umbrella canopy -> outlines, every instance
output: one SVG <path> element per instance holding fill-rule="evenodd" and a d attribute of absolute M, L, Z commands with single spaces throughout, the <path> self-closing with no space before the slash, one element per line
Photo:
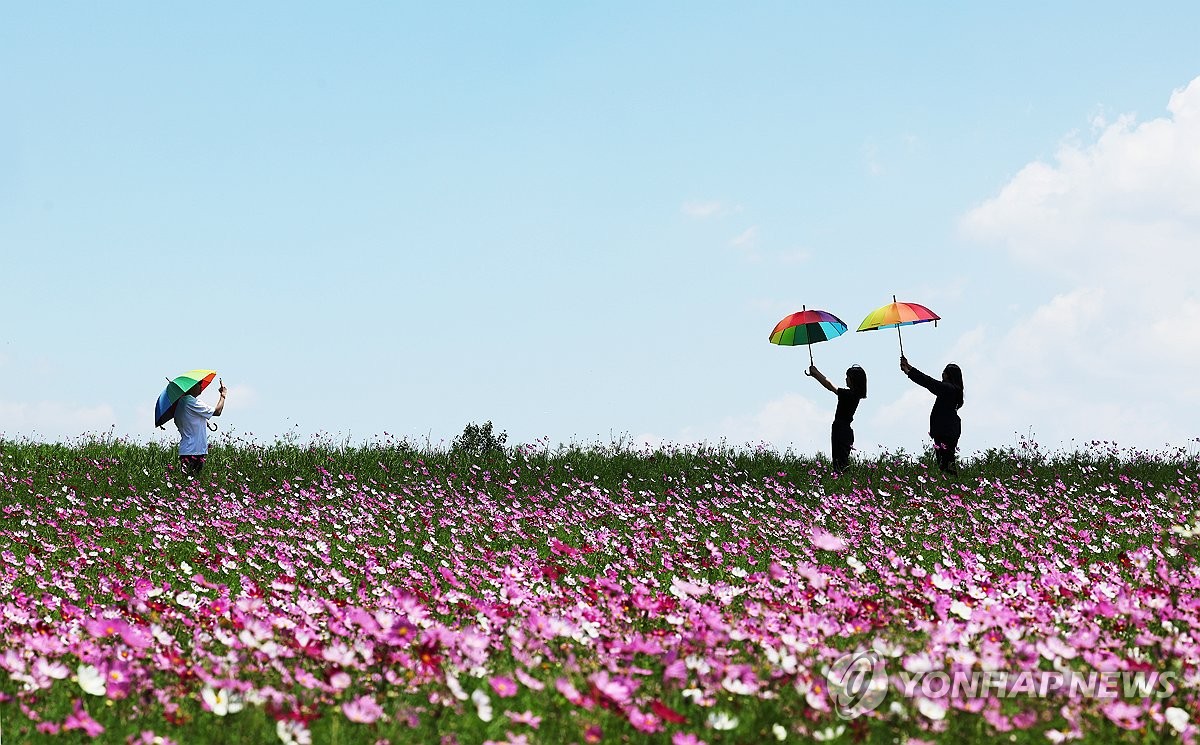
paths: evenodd
<path fill-rule="evenodd" d="M 921 304 L 894 301 L 871 312 L 858 327 L 857 331 L 864 331 L 884 329 L 932 321 L 936 323 L 941 318 Z"/>
<path fill-rule="evenodd" d="M 858 327 L 857 332 L 892 328 L 896 328 L 900 342 L 901 354 L 903 355 L 902 337 L 900 339 L 900 326 L 931 322 L 935 323 L 941 318 L 926 307 L 916 303 L 898 302 L 893 295 L 893 302 L 871 312 Z"/>
<path fill-rule="evenodd" d="M 771 343 L 784 346 L 807 345 L 836 338 L 847 331 L 847 325 L 833 314 L 819 310 L 802 310 L 786 317 L 777 324 L 770 335 Z"/>
<path fill-rule="evenodd" d="M 802 306 L 802 311 L 790 314 L 776 325 L 769 338 L 771 343 L 783 346 L 805 345 L 809 347 L 810 364 L 813 364 L 811 348 L 812 344 L 833 339 L 847 331 L 847 325 L 833 314 L 820 310 L 808 310 Z"/>
<path fill-rule="evenodd" d="M 175 407 L 178 401 L 195 385 L 199 383 L 202 391 L 210 384 L 217 374 L 215 370 L 197 369 L 182 374 L 169 381 L 165 389 L 159 396 L 155 409 L 155 426 L 160 427 L 167 421 L 173 418 Z"/>

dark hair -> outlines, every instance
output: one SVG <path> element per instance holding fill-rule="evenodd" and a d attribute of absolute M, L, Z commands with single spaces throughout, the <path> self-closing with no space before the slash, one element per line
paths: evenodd
<path fill-rule="evenodd" d="M 202 392 L 202 383 L 198 382 L 190 388 L 186 393 L 186 394 L 194 397 L 198 397 Z"/>
<path fill-rule="evenodd" d="M 943 380 L 955 386 L 961 391 L 965 393 L 962 374 L 960 367 L 957 364 L 951 363 L 946 365 L 943 372 Z M 961 398 L 956 408 L 961 408 L 962 404 L 962 398 Z"/>
<path fill-rule="evenodd" d="M 867 398 L 867 380 L 865 370 L 858 365 L 852 365 L 846 372 L 849 389 L 861 399 Z"/>

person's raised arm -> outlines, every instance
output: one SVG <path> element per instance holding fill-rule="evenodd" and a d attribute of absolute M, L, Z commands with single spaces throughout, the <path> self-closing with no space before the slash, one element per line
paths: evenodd
<path fill-rule="evenodd" d="M 219 400 L 213 412 L 213 416 L 221 416 L 226 399 L 227 388 L 223 385 L 223 379 L 219 384 L 219 393 L 220 395 Z"/>
<path fill-rule="evenodd" d="M 904 356 L 901 356 L 900 367 L 910 380 L 925 388 L 935 395 L 941 395 L 944 393 L 949 393 L 952 388 L 947 383 L 933 378 L 922 372 L 911 365 Z"/>
<path fill-rule="evenodd" d="M 837 389 L 814 365 L 809 367 L 809 374 L 827 389 L 836 394 Z"/>

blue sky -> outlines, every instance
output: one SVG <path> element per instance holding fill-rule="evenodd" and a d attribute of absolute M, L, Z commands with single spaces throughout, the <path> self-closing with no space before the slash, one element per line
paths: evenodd
<path fill-rule="evenodd" d="M 1132 447 L 1193 446 L 1200 433 L 1200 301 L 1192 277 L 1200 266 L 1200 60 L 1194 41 L 1200 6 L 1087 2 L 986 7 L 982 4 L 604 3 L 358 4 L 313 8 L 281 3 L 89 7 L 30 4 L 0 10 L 0 303 L 0 433 L 51 440 L 97 431 L 173 441 L 148 425 L 163 378 L 198 366 L 218 369 L 231 390 L 223 428 L 266 441 L 285 433 L 448 441 L 468 422 L 491 420 L 514 441 L 763 442 L 804 452 L 826 450 L 835 398 L 802 375 L 807 353 L 766 343 L 774 323 L 803 304 L 836 313 L 852 327 L 893 295 L 930 306 L 944 322 L 905 330 L 909 360 L 932 374 L 956 360 L 966 377 L 963 450 L 1013 445 L 1021 434 L 1063 448 L 1099 438 Z M 855 421 L 859 449 L 922 448 L 931 398 L 899 374 L 895 335 L 852 333 L 811 350 L 835 381 L 852 362 L 866 367 L 871 391 Z"/>

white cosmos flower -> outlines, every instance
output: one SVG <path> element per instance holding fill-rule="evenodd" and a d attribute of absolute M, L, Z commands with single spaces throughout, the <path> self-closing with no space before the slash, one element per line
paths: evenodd
<path fill-rule="evenodd" d="M 966 620 L 970 620 L 972 615 L 972 609 L 967 605 L 961 601 L 956 600 L 952 602 L 949 609 L 951 613 L 960 617 Z"/>
<path fill-rule="evenodd" d="M 34 670 L 38 673 L 52 679 L 59 680 L 66 679 L 69 675 L 69 669 L 61 663 L 56 661 L 49 661 L 43 658 L 38 658 L 34 664 Z"/>
<path fill-rule="evenodd" d="M 715 712 L 709 714 L 707 718 L 707 725 L 713 729 L 721 731 L 731 730 L 737 727 L 739 722 L 737 718 L 730 715 L 724 712 Z"/>
<path fill-rule="evenodd" d="M 213 714 L 222 717 L 240 711 L 244 705 L 240 696 L 236 693 L 223 688 L 216 690 L 206 685 L 201 691 L 201 697 Z"/>
<path fill-rule="evenodd" d="M 835 727 L 829 727 L 823 730 L 820 730 L 813 733 L 814 739 L 818 741 L 824 741 L 836 739 L 842 735 L 845 731 L 845 725 L 839 725 Z"/>
<path fill-rule="evenodd" d="M 106 693 L 106 682 L 104 676 L 94 667 L 90 665 L 82 664 L 77 669 L 78 682 L 81 688 L 85 693 L 95 696 L 104 696 Z"/>
<path fill-rule="evenodd" d="M 920 713 L 929 719 L 935 721 L 944 719 L 947 711 L 944 705 L 937 701 L 925 698 L 920 698 L 917 703 L 917 707 Z"/>
<path fill-rule="evenodd" d="M 276 729 L 277 734 L 281 741 L 285 745 L 311 745 L 312 741 L 311 731 L 301 722 L 289 720 L 281 720 L 277 722 Z"/>
<path fill-rule="evenodd" d="M 772 724 L 772 732 L 775 738 L 779 741 L 784 741 L 787 737 L 787 730 L 779 724 Z"/>
<path fill-rule="evenodd" d="M 493 717 L 493 710 L 490 702 L 490 698 L 480 689 L 476 689 L 471 695 L 471 699 L 475 703 L 479 718 L 484 722 L 490 722 Z"/>
<path fill-rule="evenodd" d="M 1183 733 L 1188 726 L 1189 714 L 1183 709 L 1176 707 L 1168 707 L 1164 712 L 1164 717 L 1168 724 L 1178 733 Z"/>
<path fill-rule="evenodd" d="M 467 700 L 468 696 L 462 687 L 457 676 L 451 672 L 447 671 L 446 676 L 446 680 L 447 686 L 455 698 L 461 701 Z"/>
<path fill-rule="evenodd" d="M 739 678 L 727 677 L 722 682 L 722 687 L 729 692 L 739 695 L 752 695 L 757 689 L 747 684 Z"/>

